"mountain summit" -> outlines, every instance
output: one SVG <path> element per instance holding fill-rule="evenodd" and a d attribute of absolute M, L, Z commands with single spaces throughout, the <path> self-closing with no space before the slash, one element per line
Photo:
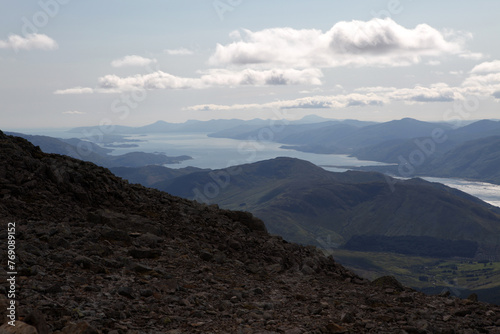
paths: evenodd
<path fill-rule="evenodd" d="M 15 223 L 17 286 L 14 300 L 5 283 L 0 301 L 3 314 L 13 299 L 16 306 L 16 333 L 106 334 L 165 333 L 412 333 L 496 333 L 500 322 L 500 307 L 474 301 L 456 299 L 447 294 L 428 296 L 403 287 L 390 276 L 371 282 L 360 278 L 314 248 L 300 246 L 268 234 L 262 222 L 248 213 L 224 210 L 178 198 L 162 192 L 127 183 L 100 166 L 63 156 L 44 153 L 24 139 L 7 136 L 0 132 L 0 219 L 4 225 Z M 0 333 L 14 333 L 5 313 Z M 6 275 L 6 257 L 2 256 L 2 275 Z M 2 254 L 7 254 L 7 243 L 2 243 Z M 7 240 L 7 228 L 1 232 L 2 239 Z"/>

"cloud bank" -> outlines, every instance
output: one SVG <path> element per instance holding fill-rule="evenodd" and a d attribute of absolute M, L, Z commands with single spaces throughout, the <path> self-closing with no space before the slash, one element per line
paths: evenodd
<path fill-rule="evenodd" d="M 285 109 L 337 109 L 350 107 L 369 106 L 381 106 L 396 102 L 403 102 L 407 104 L 438 102 L 450 102 L 465 99 L 464 94 L 467 91 L 460 87 L 451 87 L 444 83 L 438 83 L 426 87 L 418 85 L 412 88 L 378 87 L 368 87 L 356 89 L 353 93 L 347 94 L 325 95 L 321 96 L 319 95 L 288 100 L 283 100 L 260 104 L 248 104 L 226 105 L 205 104 L 188 107 L 187 110 L 201 111 L 230 110 L 266 109 L 270 108 Z"/>
<path fill-rule="evenodd" d="M 58 95 L 67 94 L 112 93 L 142 89 L 150 90 L 155 89 L 203 89 L 213 87 L 232 87 L 250 85 L 254 86 L 277 85 L 320 85 L 322 74 L 320 70 L 314 69 L 305 69 L 301 70 L 289 69 L 268 70 L 260 71 L 251 69 L 247 69 L 240 71 L 234 71 L 222 69 L 213 69 L 204 72 L 199 78 L 188 78 L 176 76 L 162 71 L 157 71 L 148 74 L 125 77 L 121 77 L 116 75 L 107 75 L 98 79 L 98 87 L 94 89 L 86 87 L 77 87 L 53 92 Z"/>

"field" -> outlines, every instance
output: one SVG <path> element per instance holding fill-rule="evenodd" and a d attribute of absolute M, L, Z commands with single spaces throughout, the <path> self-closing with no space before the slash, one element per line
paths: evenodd
<path fill-rule="evenodd" d="M 394 276 L 402 283 L 407 286 L 430 293 L 439 293 L 444 290 L 448 290 L 453 294 L 461 298 L 465 298 L 471 293 L 477 293 L 480 300 L 500 304 L 500 262 L 479 262 L 460 258 L 450 259 L 444 259 L 401 255 L 392 253 L 362 252 L 335 249 L 324 252 L 332 254 L 336 261 L 351 269 L 358 274 L 371 280 L 381 276 L 388 275 Z"/>

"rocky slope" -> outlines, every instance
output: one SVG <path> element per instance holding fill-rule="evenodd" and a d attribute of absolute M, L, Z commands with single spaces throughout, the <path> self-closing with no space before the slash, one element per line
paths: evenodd
<path fill-rule="evenodd" d="M 407 333 L 500 333 L 500 307 L 474 301 L 474 297 L 463 301 L 444 293 L 440 296 L 428 296 L 403 287 L 396 281 L 386 278 L 371 282 L 361 279 L 315 249 L 285 242 L 282 238 L 268 235 L 262 222 L 246 213 L 229 211 L 184 200 L 158 191 L 126 183 L 103 168 L 67 157 L 43 153 L 24 139 L 6 136 L 0 131 L 0 221 L 4 227 L 0 234 L 1 240 L 7 240 L 7 223 L 16 221 L 16 296 L 18 321 L 15 328 L 7 324 L 8 318 L 3 314 L 0 333 L 87 333 L 121 334 L 156 333 Z M 2 313 L 6 311 L 8 286 L 5 276 L 7 245 L 2 241 L 2 293 L 0 299 Z"/>

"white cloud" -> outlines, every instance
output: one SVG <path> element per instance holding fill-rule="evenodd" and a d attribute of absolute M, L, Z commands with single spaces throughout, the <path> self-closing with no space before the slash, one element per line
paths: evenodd
<path fill-rule="evenodd" d="M 318 88 L 315 88 L 311 90 L 303 90 L 299 91 L 299 94 L 308 94 L 319 93 L 323 92 L 323 89 L 316 87 Z"/>
<path fill-rule="evenodd" d="M 394 90 L 386 93 L 387 98 L 394 101 L 402 101 L 409 104 L 415 103 L 436 102 L 450 102 L 464 98 L 458 89 L 449 86 L 445 83 L 437 83 L 426 87 L 418 85 L 413 88 L 403 88 Z"/>
<path fill-rule="evenodd" d="M 0 49 L 11 49 L 16 50 L 31 50 L 35 49 L 46 50 L 53 50 L 58 48 L 57 43 L 51 38 L 46 35 L 42 34 L 29 34 L 24 37 L 17 35 L 12 35 L 8 36 L 7 40 L 0 40 Z"/>
<path fill-rule="evenodd" d="M 492 96 L 496 99 L 498 99 L 500 88 L 500 59 L 488 62 L 484 62 L 475 66 L 470 72 L 469 77 L 466 78 L 462 84 L 462 88 L 466 94 L 473 94 L 486 97 Z"/>
<path fill-rule="evenodd" d="M 448 32 L 445 39 L 444 34 L 426 24 L 421 24 L 412 29 L 408 29 L 398 24 L 390 18 L 384 19 L 375 18 L 366 22 L 362 21 L 338 22 L 328 32 L 312 29 L 297 30 L 290 28 L 279 28 L 267 29 L 255 32 L 243 30 L 242 34 L 232 32 L 231 36 L 238 40 L 227 45 L 218 44 L 215 52 L 209 60 L 210 65 L 242 65 L 268 68 L 277 66 L 297 68 L 351 66 L 404 66 L 422 62 L 422 57 L 436 57 L 448 54 L 464 54 L 468 52 L 463 48 L 464 38 L 453 38 L 453 32 Z"/>
<path fill-rule="evenodd" d="M 477 53 L 469 52 L 466 51 L 458 55 L 460 57 L 465 59 L 474 60 L 480 60 L 486 57 L 485 56 L 485 55 L 481 53 Z"/>
<path fill-rule="evenodd" d="M 211 86 L 228 86 L 251 85 L 261 86 L 268 85 L 295 85 L 299 84 L 306 85 L 321 85 L 321 80 L 320 79 L 323 75 L 321 71 L 317 69 L 304 69 L 300 70 L 292 69 L 283 69 L 261 70 L 247 69 L 240 71 L 234 71 L 222 69 L 212 69 L 200 78 L 204 84 Z"/>
<path fill-rule="evenodd" d="M 431 60 L 426 63 L 426 64 L 430 66 L 437 66 L 441 64 L 441 62 L 436 60 Z"/>
<path fill-rule="evenodd" d="M 161 71 L 158 71 L 143 75 L 138 75 L 126 77 L 120 77 L 116 75 L 107 75 L 98 79 L 99 87 L 104 90 L 112 90 L 123 91 L 139 89 L 161 89 L 200 88 L 202 87 L 197 87 L 195 79 L 178 77 Z"/>
<path fill-rule="evenodd" d="M 67 89 L 59 90 L 57 90 L 53 93 L 57 95 L 76 94 L 92 94 L 94 91 L 94 89 L 87 87 L 76 87 Z"/>
<path fill-rule="evenodd" d="M 165 50 L 166 53 L 170 55 L 193 55 L 194 53 L 194 52 L 188 49 L 184 48 L 181 48 L 177 49 L 169 49 Z"/>
<path fill-rule="evenodd" d="M 140 74 L 127 77 L 121 77 L 113 74 L 104 76 L 98 79 L 98 85 L 95 89 L 86 87 L 78 87 L 54 91 L 54 94 L 79 94 L 102 93 L 116 93 L 133 90 L 142 89 L 150 90 L 155 89 L 203 89 L 213 87 L 259 86 L 286 85 L 320 85 L 323 74 L 319 69 L 284 69 L 262 70 L 246 69 L 239 71 L 235 71 L 223 69 L 211 69 L 201 73 L 200 77 L 196 78 L 188 78 L 176 76 L 162 71 L 158 71 L 142 75 Z"/>
<path fill-rule="evenodd" d="M 111 62 L 111 66 L 115 67 L 136 66 L 146 66 L 157 62 L 157 60 L 155 59 L 146 58 L 141 56 L 135 55 L 130 55 L 119 59 L 114 60 Z"/>
<path fill-rule="evenodd" d="M 480 64 L 475 66 L 471 71 L 471 73 L 477 74 L 492 73 L 496 73 L 500 72 L 500 60 L 493 60 L 495 61 L 488 62 L 484 62 Z"/>
<path fill-rule="evenodd" d="M 66 111 L 61 113 L 64 113 L 62 114 L 77 115 L 86 114 L 85 112 L 75 111 Z"/>
<path fill-rule="evenodd" d="M 293 109 L 297 108 L 308 109 L 335 109 L 353 106 L 382 105 L 389 101 L 385 99 L 370 93 L 366 94 L 351 93 L 353 94 L 328 96 L 315 96 L 289 100 L 275 101 L 262 104 L 247 104 L 225 105 L 215 105 L 213 104 L 197 105 L 186 108 L 188 110 L 202 111 L 223 110 L 236 110 L 259 109 L 267 108 L 272 109 Z"/>

